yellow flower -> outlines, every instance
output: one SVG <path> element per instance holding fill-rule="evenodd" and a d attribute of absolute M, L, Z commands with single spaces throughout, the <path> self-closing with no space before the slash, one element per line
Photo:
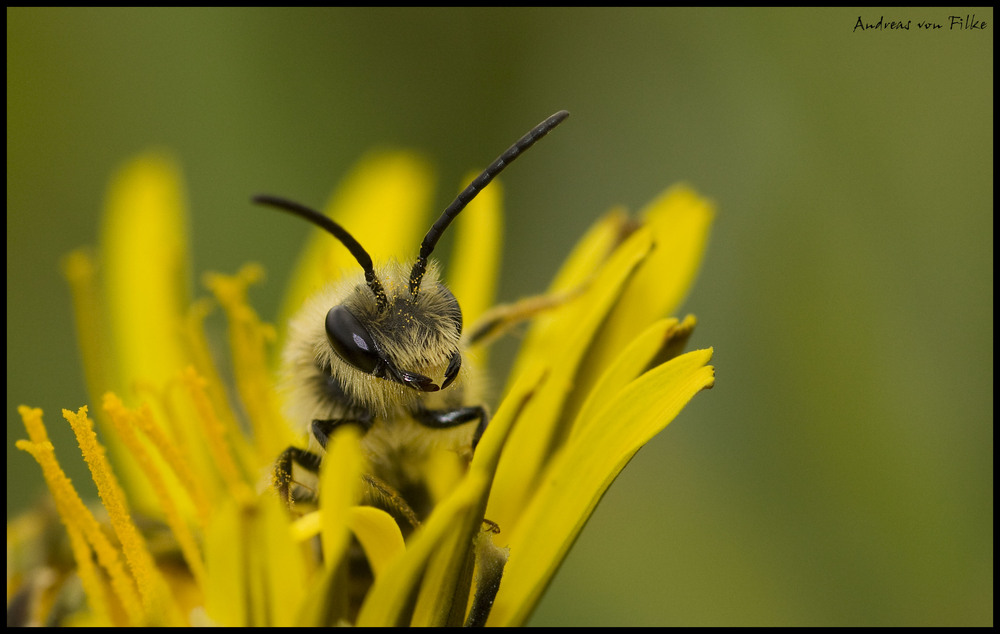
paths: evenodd
<path fill-rule="evenodd" d="M 275 343 L 285 336 L 260 320 L 247 301 L 247 288 L 262 277 L 259 267 L 249 265 L 233 276 L 207 274 L 203 280 L 214 298 L 191 301 L 186 284 L 187 242 L 180 172 L 169 159 L 153 153 L 130 162 L 113 180 L 98 255 L 81 250 L 68 256 L 65 267 L 73 292 L 82 354 L 95 410 L 66 411 L 104 505 L 98 512 L 84 504 L 56 461 L 39 409 L 19 408 L 30 438 L 17 443 L 39 462 L 69 539 L 70 565 L 45 540 L 36 514 L 8 525 L 8 603 L 23 622 L 135 625 L 372 625 L 523 624 L 606 489 L 636 451 L 669 423 L 698 391 L 712 386 L 711 348 L 680 354 L 696 321 L 669 317 L 687 293 L 701 261 L 713 213 L 710 204 L 684 186 L 668 190 L 634 219 L 618 209 L 602 217 L 577 246 L 548 290 L 553 305 L 534 318 L 496 412 L 465 469 L 427 464 L 434 500 L 433 512 L 405 539 L 391 514 L 359 503 L 366 464 L 359 432 L 349 425 L 337 429 L 320 472 L 318 510 L 298 516 L 285 509 L 269 484 L 275 458 L 290 445 L 304 447 L 303 421 L 285 421 L 274 379 Z M 368 156 L 338 191 L 325 211 L 352 233 L 377 261 L 412 256 L 429 222 L 430 177 L 423 161 L 407 153 Z M 466 325 L 491 315 L 499 259 L 502 191 L 496 183 L 482 192 L 457 220 L 447 282 L 463 309 Z M 279 324 L 321 285 L 358 265 L 343 248 L 318 230 L 300 260 Z M 216 359 L 204 326 L 214 307 L 221 307 L 227 320 L 230 359 Z M 361 548 L 375 579 L 357 598 L 347 568 Z M 477 349 L 470 363 L 484 364 L 485 350 Z M 536 300 L 507 312 L 533 312 Z M 75 599 L 76 578 L 85 592 L 85 602 Z M 219 365 L 233 368 L 226 380 Z"/>

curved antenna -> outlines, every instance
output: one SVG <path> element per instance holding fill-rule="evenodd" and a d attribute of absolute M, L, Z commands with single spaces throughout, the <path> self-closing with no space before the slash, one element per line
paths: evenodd
<path fill-rule="evenodd" d="M 486 186 L 515 159 L 569 116 L 569 111 L 562 110 L 554 114 L 536 126 L 504 152 L 467 186 L 447 208 L 426 234 L 421 245 L 418 257 L 411 272 L 409 285 L 411 294 L 416 297 L 422 278 L 426 272 L 427 260 L 443 233 L 452 221 L 475 197 Z"/>
<path fill-rule="evenodd" d="M 357 261 L 364 271 L 367 284 L 375 296 L 378 309 L 383 311 L 388 305 L 388 301 L 385 291 L 375 273 L 371 257 L 354 237 L 338 224 L 328 217 L 314 210 L 299 203 L 279 197 L 268 195 L 258 195 L 251 198 L 254 203 L 270 206 L 296 215 L 316 225 L 330 233 L 340 241 Z"/>

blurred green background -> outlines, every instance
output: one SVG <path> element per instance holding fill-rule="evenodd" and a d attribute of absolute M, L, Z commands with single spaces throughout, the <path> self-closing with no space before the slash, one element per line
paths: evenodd
<path fill-rule="evenodd" d="M 309 227 L 297 222 L 263 222 L 247 201 L 250 194 L 270 190 L 319 206 L 351 165 L 371 147 L 415 147 L 434 161 L 439 179 L 437 206 L 444 208 L 467 170 L 482 166 L 532 125 L 562 107 L 574 116 L 504 176 L 508 216 L 501 301 L 542 291 L 570 247 L 595 218 L 615 203 L 636 209 L 673 182 L 684 180 L 717 202 L 718 214 L 704 268 L 684 308 L 700 318 L 691 346 L 716 348 L 717 383 L 639 454 L 610 490 L 565 562 L 531 622 L 538 625 L 993 625 L 993 9 L 836 9 L 815 10 L 654 9 L 310 10 L 7 10 L 7 514 L 44 494 L 37 466 L 12 444 L 25 434 L 15 407 L 22 403 L 43 407 L 65 457 L 76 447 L 57 412 L 87 403 L 59 258 L 74 247 L 95 242 L 108 177 L 123 161 L 152 146 L 170 149 L 184 167 L 192 216 L 194 270 L 234 270 L 246 260 L 261 261 L 270 278 L 253 296 L 264 317 L 273 320 L 280 291 Z M 912 20 L 911 31 L 853 31 L 858 18 L 873 21 Z M 971 13 L 988 24 L 986 31 L 950 30 L 948 16 Z M 943 30 L 917 30 L 923 19 L 945 24 Z"/>

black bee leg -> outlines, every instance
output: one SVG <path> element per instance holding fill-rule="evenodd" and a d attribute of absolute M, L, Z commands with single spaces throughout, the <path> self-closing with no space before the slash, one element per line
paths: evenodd
<path fill-rule="evenodd" d="M 273 472 L 273 483 L 284 503 L 290 508 L 294 500 L 292 494 L 294 485 L 298 486 L 300 501 L 311 500 L 315 497 L 315 492 L 311 485 L 295 480 L 294 469 L 296 465 L 311 474 L 318 475 L 322 459 L 320 455 L 307 450 L 292 446 L 281 453 L 276 462 Z M 372 421 L 370 417 L 360 419 L 340 419 L 316 420 L 312 421 L 311 432 L 319 445 L 325 450 L 330 437 L 335 429 L 339 425 L 347 423 L 360 425 L 365 431 L 371 427 Z M 307 493 L 301 494 L 302 490 Z"/>
<path fill-rule="evenodd" d="M 322 457 L 309 451 L 292 446 L 282 452 L 276 462 L 273 473 L 273 483 L 285 505 L 291 507 L 292 501 L 290 493 L 291 485 L 296 482 L 293 478 L 293 465 L 297 464 L 311 473 L 318 473 Z"/>
<path fill-rule="evenodd" d="M 355 424 L 360 425 L 364 433 L 372 426 L 372 419 L 329 419 L 321 420 L 317 419 L 312 421 L 311 428 L 311 433 L 321 447 L 325 450 L 330 437 L 335 429 L 341 425 L 346 424 Z"/>
<path fill-rule="evenodd" d="M 419 410 L 413 414 L 415 420 L 427 427 L 436 428 L 449 428 L 467 423 L 475 420 L 479 421 L 472 440 L 472 448 L 475 449 L 488 424 L 489 416 L 484 407 L 480 406 L 468 406 L 446 410 Z"/>

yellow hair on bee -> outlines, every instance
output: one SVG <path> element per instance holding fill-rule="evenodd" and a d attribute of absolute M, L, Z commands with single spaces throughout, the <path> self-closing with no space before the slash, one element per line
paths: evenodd
<path fill-rule="evenodd" d="M 283 386 L 287 397 L 289 418 L 304 426 L 316 419 L 346 418 L 355 413 L 345 409 L 345 402 L 351 402 L 382 418 L 398 417 L 421 397 L 422 393 L 397 382 L 378 379 L 343 361 L 331 347 L 324 327 L 326 314 L 334 306 L 343 305 L 362 322 L 379 344 L 383 353 L 398 367 L 439 379 L 443 376 L 453 352 L 460 348 L 460 332 L 453 324 L 462 317 L 453 312 L 454 301 L 450 293 L 439 281 L 439 268 L 433 264 L 429 267 L 419 293 L 414 298 L 408 289 L 409 266 L 393 261 L 377 270 L 389 301 L 389 310 L 380 315 L 376 305 L 376 299 L 360 273 L 349 276 L 313 295 L 289 322 L 289 342 L 283 353 Z M 460 392 L 458 382 L 447 391 L 450 395 Z M 341 388 L 346 399 L 337 397 L 336 387 Z M 452 396 L 448 401 L 462 401 Z"/>

